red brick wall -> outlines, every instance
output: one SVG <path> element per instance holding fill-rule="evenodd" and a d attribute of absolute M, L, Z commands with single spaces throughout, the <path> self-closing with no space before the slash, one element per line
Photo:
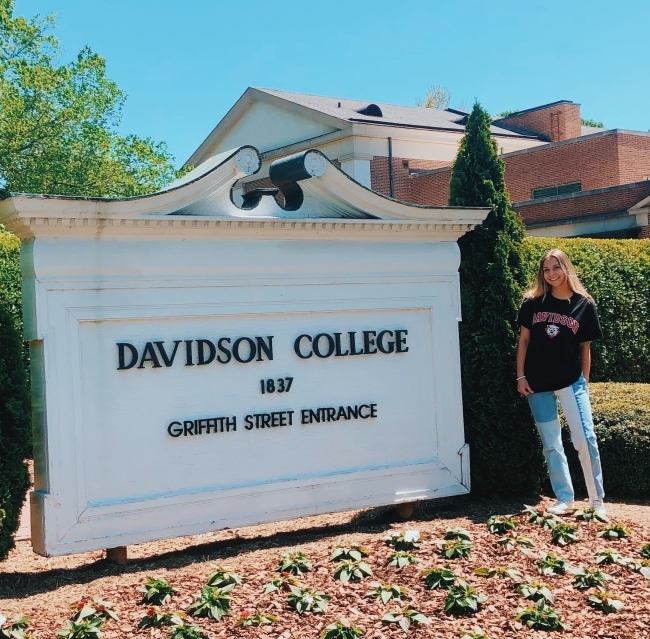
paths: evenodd
<path fill-rule="evenodd" d="M 650 178 L 650 135 L 635 135 L 620 132 L 617 135 L 619 141 L 618 150 L 620 173 L 622 183 L 629 183 L 644 180 Z"/>
<path fill-rule="evenodd" d="M 564 103 L 530 111 L 519 115 L 513 115 L 503 119 L 504 124 L 523 129 L 546 136 L 552 141 L 559 141 L 579 137 L 581 133 L 581 127 L 580 104 Z"/>
<path fill-rule="evenodd" d="M 505 156 L 506 168 L 506 182 L 512 202 L 517 202 L 530 200 L 534 189 L 574 182 L 581 182 L 583 190 L 598 189 L 625 183 L 621 178 L 618 160 L 619 134 L 610 134 L 573 142 L 542 147 L 538 152 L 519 152 Z"/>
<path fill-rule="evenodd" d="M 506 164 L 506 183 L 512 202 L 531 201 L 533 189 L 581 181 L 583 191 L 598 189 L 640 181 L 650 176 L 650 136 L 630 134 L 616 131 L 609 134 L 557 144 L 546 145 L 532 148 L 526 151 L 507 154 L 503 157 Z M 443 205 L 448 201 L 450 170 L 411 179 L 410 201 L 420 204 Z"/>
<path fill-rule="evenodd" d="M 443 161 L 411 159 L 392 157 L 393 176 L 394 198 L 402 201 L 411 202 L 411 189 L 412 179 L 409 174 L 410 169 L 421 169 L 430 170 L 449 165 L 449 162 Z M 389 158 L 382 156 L 375 156 L 371 161 L 371 188 L 376 191 L 390 197 L 389 168 Z"/>
<path fill-rule="evenodd" d="M 560 219 L 579 218 L 584 216 L 610 213 L 627 210 L 650 195 L 650 180 L 640 183 L 632 184 L 615 190 L 590 194 L 575 194 L 554 200 L 514 205 L 515 210 L 519 212 L 526 224 L 532 224 L 553 221 Z"/>
<path fill-rule="evenodd" d="M 437 206 L 444 206 L 448 205 L 451 174 L 451 168 L 445 170 L 441 170 L 435 173 L 419 177 L 415 177 L 411 178 L 409 193 L 410 198 L 409 201 L 415 204 Z"/>

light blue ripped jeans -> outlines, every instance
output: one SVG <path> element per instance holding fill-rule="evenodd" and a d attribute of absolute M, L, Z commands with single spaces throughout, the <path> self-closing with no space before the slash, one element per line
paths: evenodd
<path fill-rule="evenodd" d="M 572 443 L 577 450 L 584 475 L 590 503 L 604 498 L 602 471 L 596 436 L 594 430 L 591 408 L 586 381 L 582 375 L 575 383 L 568 387 L 554 391 L 533 393 L 527 397 L 535 421 L 543 444 L 543 450 L 549 472 L 551 484 L 558 501 L 565 502 L 574 502 L 574 492 L 561 437 L 561 427 L 558 415 L 557 400 L 559 400 L 570 429 Z"/>

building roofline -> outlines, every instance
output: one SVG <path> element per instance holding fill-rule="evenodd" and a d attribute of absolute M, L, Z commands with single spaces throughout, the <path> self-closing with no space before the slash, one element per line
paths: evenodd
<path fill-rule="evenodd" d="M 559 195 L 540 198 L 524 201 L 514 202 L 511 204 L 513 208 L 517 208 L 539 204 L 550 203 L 570 199 L 597 195 L 619 191 L 623 191 L 647 185 L 650 189 L 650 179 L 637 182 L 584 191 L 580 191 Z M 636 206 L 645 200 L 641 200 Z"/>
<path fill-rule="evenodd" d="M 617 134 L 638 135 L 636 136 L 650 137 L 650 132 L 637 131 L 631 130 L 614 128 L 596 132 L 573 138 L 551 142 L 506 153 L 500 157 L 505 158 L 512 157 L 520 154 L 529 153 L 538 150 L 543 150 L 570 144 L 579 143 L 585 140 Z"/>
<path fill-rule="evenodd" d="M 554 102 L 538 106 L 515 112 L 501 118 L 498 118 L 498 120 L 503 120 L 521 115 L 544 109 L 562 104 L 579 104 L 569 100 L 559 100 Z"/>

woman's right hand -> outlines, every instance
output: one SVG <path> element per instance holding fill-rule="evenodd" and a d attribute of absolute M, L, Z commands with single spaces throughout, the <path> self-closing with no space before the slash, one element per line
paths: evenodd
<path fill-rule="evenodd" d="M 525 377 L 520 379 L 519 379 L 517 383 L 518 387 L 518 392 L 526 397 L 534 392 L 530 387 Z"/>

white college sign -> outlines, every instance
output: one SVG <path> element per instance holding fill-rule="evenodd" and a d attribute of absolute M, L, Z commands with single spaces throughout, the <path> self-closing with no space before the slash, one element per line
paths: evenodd
<path fill-rule="evenodd" d="M 468 455 L 463 435 L 457 328 L 459 314 L 457 237 L 484 219 L 486 210 L 413 207 L 385 198 L 355 183 L 321 155 L 311 151 L 278 163 L 271 175 L 286 196 L 283 209 L 270 196 L 253 193 L 237 206 L 232 184 L 260 168 L 257 151 L 247 146 L 208 161 L 175 185 L 153 196 L 123 200 L 83 200 L 16 195 L 0 203 L 0 220 L 22 237 L 26 336 L 31 345 L 35 423 L 35 491 L 32 498 L 32 537 L 36 553 L 57 555 L 339 510 L 400 503 L 469 491 Z"/>

